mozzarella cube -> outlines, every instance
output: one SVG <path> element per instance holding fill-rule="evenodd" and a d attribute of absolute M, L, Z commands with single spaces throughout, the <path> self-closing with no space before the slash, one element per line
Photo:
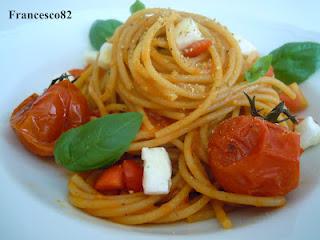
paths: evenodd
<path fill-rule="evenodd" d="M 257 49 L 253 44 L 243 37 L 239 35 L 235 34 L 234 33 L 234 38 L 238 41 L 241 51 L 244 55 L 248 55 L 252 52 L 257 51 Z"/>
<path fill-rule="evenodd" d="M 298 124 L 295 130 L 296 132 L 300 133 L 300 144 L 303 149 L 306 149 L 312 146 L 316 145 L 320 143 L 320 126 L 315 122 L 311 116 L 307 116 L 303 121 Z"/>
<path fill-rule="evenodd" d="M 89 52 L 88 50 L 85 54 L 85 61 L 87 64 L 91 64 L 95 62 L 98 55 L 98 51 L 94 51 L 90 50 Z"/>
<path fill-rule="evenodd" d="M 161 147 L 151 148 L 143 147 L 141 157 L 144 162 L 143 181 L 143 185 L 144 193 L 152 195 L 161 194 L 167 194 L 170 192 L 171 182 L 172 169 L 171 165 L 171 161 L 167 152 L 165 148 Z"/>
<path fill-rule="evenodd" d="M 98 65 L 102 68 L 108 68 L 109 64 L 111 63 L 112 55 L 112 44 L 107 42 L 106 42 L 101 46 L 99 55 L 98 60 Z"/>
<path fill-rule="evenodd" d="M 176 43 L 179 50 L 181 50 L 185 48 L 192 43 L 199 40 L 203 39 L 203 37 L 198 27 L 196 22 L 191 18 L 185 18 L 177 24 L 175 28 Z"/>

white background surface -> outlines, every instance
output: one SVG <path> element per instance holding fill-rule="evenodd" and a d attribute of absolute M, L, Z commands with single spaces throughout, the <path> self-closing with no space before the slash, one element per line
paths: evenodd
<path fill-rule="evenodd" d="M 132 1 L 117 1 L 116 8 L 112 3 L 116 0 L 108 1 L 48 1 L 24 1 L 8 1 L 0 3 L 0 44 L 2 49 L 1 66 L 2 74 L 0 93 L 0 204 L 0 239 L 9 240 L 14 239 L 78 239 L 115 239 L 119 240 L 144 239 L 188 239 L 183 234 L 199 239 L 258 239 L 319 239 L 318 228 L 320 190 L 319 185 L 320 164 L 314 164 L 311 160 L 317 161 L 320 154 L 320 149 L 312 149 L 305 154 L 303 168 L 303 186 L 294 194 L 289 196 L 289 204 L 280 211 L 268 214 L 260 213 L 246 215 L 239 213 L 235 220 L 236 228 L 230 231 L 222 231 L 214 222 L 188 225 L 184 228 L 176 228 L 172 226 L 164 230 L 160 228 L 139 228 L 121 227 L 100 221 L 70 209 L 65 201 L 66 181 L 61 170 L 51 164 L 41 161 L 25 151 L 13 136 L 8 126 L 8 117 L 13 107 L 32 91 L 41 91 L 47 84 L 46 79 L 75 64 L 80 64 L 84 51 L 88 44 L 87 34 L 89 23 L 95 18 L 119 18 L 123 20 L 129 15 L 129 6 Z M 318 35 L 292 28 L 287 24 L 311 31 L 320 32 L 319 1 L 213 1 L 205 0 L 182 1 L 162 0 L 154 1 L 145 1 L 147 6 L 169 7 L 192 11 L 216 18 L 226 24 L 242 30 L 243 35 L 253 41 L 263 53 L 269 51 L 283 42 L 295 40 L 320 40 Z M 8 20 L 8 9 L 24 12 L 53 12 L 63 10 L 71 10 L 73 19 L 60 21 L 50 20 Z M 312 103 L 320 102 L 320 85 L 317 76 L 305 86 Z M 319 122 L 320 119 L 319 104 L 314 104 L 308 109 Z M 247 21 L 238 21 L 235 15 L 248 16 Z M 69 27 L 82 29 L 68 31 Z M 166 235 L 168 231 L 175 235 Z M 254 23 L 250 24 L 251 18 Z"/>

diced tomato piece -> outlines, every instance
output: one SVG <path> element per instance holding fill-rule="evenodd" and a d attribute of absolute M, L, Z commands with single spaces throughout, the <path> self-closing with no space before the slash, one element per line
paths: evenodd
<path fill-rule="evenodd" d="M 122 164 L 125 182 L 125 183 L 127 190 L 136 192 L 140 192 L 143 191 L 142 183 L 143 173 L 143 169 L 141 165 L 135 160 L 124 160 Z"/>
<path fill-rule="evenodd" d="M 204 39 L 194 42 L 188 46 L 184 49 L 183 48 L 183 52 L 184 56 L 189 57 L 195 57 L 206 51 L 212 44 L 212 41 L 208 39 Z"/>
<path fill-rule="evenodd" d="M 271 77 L 275 76 L 274 75 L 273 67 L 271 65 L 268 71 L 265 75 L 266 76 Z"/>
<path fill-rule="evenodd" d="M 121 190 L 125 189 L 125 183 L 122 165 L 116 165 L 109 168 L 107 168 L 97 180 L 94 186 L 95 189 L 99 191 L 117 190 Z"/>
<path fill-rule="evenodd" d="M 288 86 L 296 93 L 296 98 L 294 99 L 292 99 L 284 93 L 283 92 L 278 95 L 280 95 L 280 99 L 285 102 L 286 107 L 291 111 L 289 112 L 295 113 L 299 112 L 307 108 L 308 104 L 308 102 L 302 92 L 297 83 L 293 83 Z"/>

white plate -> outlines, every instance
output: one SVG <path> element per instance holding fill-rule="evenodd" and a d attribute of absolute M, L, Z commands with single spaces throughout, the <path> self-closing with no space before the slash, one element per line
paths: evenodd
<path fill-rule="evenodd" d="M 0 179 L 1 187 L 0 210 L 0 235 L 2 239 L 102 239 L 238 239 L 269 239 L 273 238 L 278 239 L 315 239 L 318 234 L 318 225 L 320 193 L 320 146 L 305 151 L 301 160 L 301 181 L 299 189 L 288 195 L 288 204 L 281 209 L 268 211 L 256 209 L 239 211 L 230 215 L 235 225 L 232 230 L 225 231 L 213 220 L 192 224 L 178 224 L 155 226 L 133 227 L 122 226 L 91 217 L 72 207 L 67 203 L 66 173 L 50 161 L 37 158 L 26 151 L 17 140 L 9 127 L 8 120 L 12 109 L 32 92 L 41 92 L 49 83 L 53 76 L 73 67 L 81 67 L 83 63 L 83 54 L 89 46 L 87 35 L 90 25 L 95 19 L 111 17 L 125 19 L 128 14 L 127 8 L 115 8 L 107 15 L 105 10 L 74 12 L 73 20 L 56 22 L 50 21 L 36 22 L 22 25 L 12 30 L 0 32 L 1 46 L 7 46 L 2 51 L 2 75 L 0 93 L 1 100 L 0 131 Z M 256 19 L 233 15 L 219 12 L 217 17 L 233 31 L 239 33 L 254 43 L 262 53 L 266 53 L 286 42 L 293 41 L 320 41 L 320 34 L 305 31 L 291 26 L 267 22 Z M 320 111 L 318 107 L 320 99 L 319 73 L 302 85 L 311 105 L 305 113 L 313 116 L 320 122 Z M 210 7 L 196 11 L 210 17 Z M 190 7 L 183 6 L 184 10 L 194 10 Z"/>

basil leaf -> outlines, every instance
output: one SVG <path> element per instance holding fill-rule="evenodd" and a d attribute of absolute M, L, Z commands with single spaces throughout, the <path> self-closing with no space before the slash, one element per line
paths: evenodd
<path fill-rule="evenodd" d="M 145 9 L 145 6 L 141 1 L 137 0 L 130 6 L 130 10 L 131 14 L 133 14 L 138 11 Z"/>
<path fill-rule="evenodd" d="M 249 70 L 245 72 L 245 79 L 249 82 L 253 82 L 260 78 L 261 77 L 265 76 L 265 75 L 268 71 L 271 65 L 272 59 L 272 55 L 266 55 L 266 56 L 259 58 L 255 63 Z"/>
<path fill-rule="evenodd" d="M 287 84 L 290 84 L 294 82 L 301 83 L 307 79 L 311 75 L 320 67 L 320 44 L 313 42 L 291 42 L 293 43 L 288 43 L 276 49 L 270 53 L 273 57 L 272 64 L 276 78 L 277 78 Z"/>
<path fill-rule="evenodd" d="M 96 20 L 92 25 L 89 32 L 89 36 L 91 45 L 97 50 L 100 50 L 100 48 L 106 40 L 107 40 L 112 37 L 116 29 L 123 23 L 119 21 L 114 19 L 110 19 L 108 20 Z"/>
<path fill-rule="evenodd" d="M 128 112 L 130 113 L 114 114 L 108 115 L 91 121 L 77 128 L 73 128 L 62 134 L 56 143 L 54 151 L 55 161 L 67 169 L 76 172 L 86 171 L 110 165 L 116 162 L 129 147 L 139 130 L 142 122 L 142 114 L 135 112 Z"/>

